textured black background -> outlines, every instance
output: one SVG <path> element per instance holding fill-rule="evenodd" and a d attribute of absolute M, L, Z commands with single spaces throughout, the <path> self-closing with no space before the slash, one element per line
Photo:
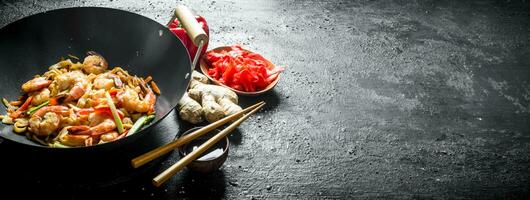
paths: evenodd
<path fill-rule="evenodd" d="M 138 13 L 165 24 L 174 5 L 181 2 L 205 16 L 210 25 L 211 40 L 210 47 L 239 43 L 262 54 L 287 69 L 279 84 L 272 93 L 258 98 L 270 103 L 265 110 L 247 121 L 231 137 L 233 144 L 227 161 L 220 171 L 209 175 L 197 175 L 184 170 L 161 188 L 151 187 L 149 178 L 178 159 L 175 153 L 159 166 L 126 183 L 109 186 L 68 187 L 63 185 L 46 185 L 29 182 L 18 187 L 22 196 L 52 196 L 58 198 L 106 198 L 114 196 L 137 199 L 208 198 L 271 199 L 282 198 L 384 198 L 467 199 L 528 198 L 530 174 L 530 81 L 530 3 L 523 1 L 315 1 L 242 1 L 238 0 L 194 1 L 19 1 L 1 0 L 0 5 L 0 27 L 30 14 L 58 8 L 77 6 L 100 6 L 116 8 Z M 159 129 L 171 135 L 186 128 L 172 112 Z M 243 98 L 243 105 L 258 100 L 251 98 Z"/>

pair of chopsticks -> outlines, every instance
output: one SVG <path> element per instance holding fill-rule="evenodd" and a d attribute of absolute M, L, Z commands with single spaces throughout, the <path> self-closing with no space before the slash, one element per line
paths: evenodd
<path fill-rule="evenodd" d="M 194 160 L 196 159 L 208 149 L 225 137 L 251 115 L 256 112 L 266 104 L 262 101 L 232 115 L 226 117 L 220 120 L 184 136 L 165 145 L 157 148 L 133 159 L 131 163 L 134 168 L 137 168 L 161 156 L 166 154 L 175 149 L 193 140 L 194 139 L 207 133 L 222 125 L 239 118 L 239 119 L 208 140 L 198 148 L 187 155 L 157 176 L 153 180 L 153 184 L 158 187 Z"/>

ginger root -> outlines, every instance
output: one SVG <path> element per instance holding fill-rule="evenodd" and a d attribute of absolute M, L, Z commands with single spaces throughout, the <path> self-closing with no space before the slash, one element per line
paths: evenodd
<path fill-rule="evenodd" d="M 200 104 L 191 98 L 189 96 L 187 92 L 186 92 L 181 99 L 178 104 L 178 108 L 179 112 L 181 118 L 191 123 L 196 124 L 200 123 L 203 121 L 202 114 L 202 108 Z"/>
<path fill-rule="evenodd" d="M 193 71 L 189 90 L 178 103 L 180 117 L 184 120 L 194 124 L 200 123 L 205 119 L 209 122 L 214 122 L 227 116 L 242 110 L 242 108 L 237 105 L 238 101 L 237 94 L 230 90 L 221 86 L 213 85 L 208 84 L 208 78 L 196 71 Z"/>

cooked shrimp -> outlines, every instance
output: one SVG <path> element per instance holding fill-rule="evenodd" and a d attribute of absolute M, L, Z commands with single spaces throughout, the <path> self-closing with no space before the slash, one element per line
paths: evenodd
<path fill-rule="evenodd" d="M 88 118 L 89 124 L 88 126 L 91 127 L 87 130 L 81 131 L 75 134 L 83 135 L 86 135 L 97 136 L 111 131 L 115 129 L 116 127 L 114 120 L 109 116 L 103 113 L 91 113 Z M 73 126 L 76 128 L 82 128 L 78 126 L 77 127 Z"/>
<path fill-rule="evenodd" d="M 124 90 L 124 91 L 117 94 L 118 100 L 118 101 L 125 109 L 143 113 L 148 112 L 150 112 L 154 110 L 154 105 L 156 101 L 156 97 L 154 93 L 150 90 L 143 99 L 144 100 L 140 100 L 139 95 L 135 90 L 128 88 Z"/>
<path fill-rule="evenodd" d="M 82 84 L 77 84 L 72 87 L 69 93 L 69 94 L 65 100 L 67 102 L 73 100 L 79 99 L 84 94 L 85 90 Z"/>
<path fill-rule="evenodd" d="M 92 136 L 99 135 L 106 133 L 115 129 L 116 127 L 114 119 L 108 118 L 102 122 L 90 128 L 91 134 Z"/>
<path fill-rule="evenodd" d="M 113 132 L 109 132 L 101 135 L 100 139 L 105 142 L 109 142 L 114 140 L 119 137 L 119 134 L 115 131 L 111 131 Z"/>
<path fill-rule="evenodd" d="M 83 146 L 87 143 L 86 141 L 91 137 L 88 135 L 77 135 L 67 134 L 60 137 L 59 140 L 62 144 L 74 147 Z"/>
<path fill-rule="evenodd" d="M 46 79 L 45 77 L 37 77 L 27 82 L 22 85 L 22 90 L 27 93 L 28 93 L 40 90 L 47 87 L 51 84 L 51 81 Z"/>
<path fill-rule="evenodd" d="M 98 90 L 93 90 L 86 94 L 81 98 L 79 100 L 77 106 L 84 108 L 93 107 L 95 107 L 99 105 L 103 102 L 106 102 L 105 97 L 105 91 L 104 89 L 100 89 Z"/>
<path fill-rule="evenodd" d="M 50 98 L 50 90 L 47 88 L 45 88 L 38 92 L 35 92 L 35 94 L 30 94 L 30 96 L 33 96 L 32 103 L 33 106 L 36 106 L 41 104 L 49 100 Z"/>
<path fill-rule="evenodd" d="M 40 109 L 33 114 L 32 117 L 39 116 L 43 116 L 45 113 L 52 112 L 63 115 L 69 114 L 69 108 L 65 106 L 47 106 Z"/>
<path fill-rule="evenodd" d="M 73 110 L 69 110 L 69 114 L 67 115 L 63 115 L 61 118 L 61 122 L 60 127 L 83 125 L 89 124 L 88 123 L 88 116 L 86 115 L 77 115 Z"/>
<path fill-rule="evenodd" d="M 120 79 L 117 75 L 109 73 L 103 73 L 105 74 L 101 74 L 95 79 L 93 84 L 95 89 L 104 89 L 109 90 L 113 87 L 121 87 L 122 85 L 122 83 Z"/>
<path fill-rule="evenodd" d="M 104 136 L 104 141 L 108 141 L 116 137 L 112 134 L 106 134 L 113 131 L 116 127 L 114 121 L 107 115 L 103 113 L 90 113 L 88 119 L 88 125 L 84 125 L 72 126 L 67 129 L 70 134 L 61 137 L 61 142 L 68 145 L 73 146 L 90 146 L 94 144 L 99 142 L 100 138 Z"/>
<path fill-rule="evenodd" d="M 38 136 L 47 136 L 55 132 L 60 128 L 60 115 L 64 114 L 68 112 L 68 108 L 64 106 L 49 106 L 42 108 L 33 114 L 29 121 L 30 130 Z"/>
<path fill-rule="evenodd" d="M 78 70 L 65 73 L 56 76 L 50 87 L 55 91 L 51 93 L 56 96 L 58 92 L 63 90 L 70 89 L 70 90 L 65 101 L 69 101 L 79 99 L 85 92 L 85 88 L 88 83 L 87 76 L 82 72 Z"/>
<path fill-rule="evenodd" d="M 102 73 L 108 68 L 108 64 L 106 60 L 101 56 L 96 53 L 91 53 L 93 54 L 86 57 L 85 58 L 83 62 L 83 71 L 85 71 L 87 73 L 98 74 Z"/>

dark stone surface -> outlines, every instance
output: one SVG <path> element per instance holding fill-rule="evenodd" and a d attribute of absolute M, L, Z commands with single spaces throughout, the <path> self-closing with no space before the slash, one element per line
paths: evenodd
<path fill-rule="evenodd" d="M 152 187 L 149 178 L 178 160 L 175 152 L 158 167 L 131 181 L 113 186 L 66 189 L 61 186 L 41 186 L 28 183 L 32 189 L 21 195 L 46 195 L 77 199 L 116 196 L 146 199 L 203 198 L 275 199 L 280 198 L 388 198 L 467 199 L 528 198 L 530 185 L 530 70 L 530 5 L 524 1 L 265 1 L 211 1 L 186 1 L 182 2 L 204 15 L 210 24 L 211 48 L 224 44 L 240 43 L 263 54 L 279 65 L 288 66 L 285 75 L 272 93 L 256 98 L 242 98 L 244 106 L 263 98 L 269 103 L 266 109 L 244 123 L 231 137 L 232 147 L 227 161 L 220 171 L 205 176 L 185 171 L 177 175 L 161 188 Z M 103 6 L 133 11 L 165 24 L 175 2 L 155 1 L 18 1 L 3 0 L 0 4 L 0 26 L 32 14 L 56 8 L 76 6 Z M 175 127 L 187 128 L 171 114 L 160 129 L 176 133 Z"/>

